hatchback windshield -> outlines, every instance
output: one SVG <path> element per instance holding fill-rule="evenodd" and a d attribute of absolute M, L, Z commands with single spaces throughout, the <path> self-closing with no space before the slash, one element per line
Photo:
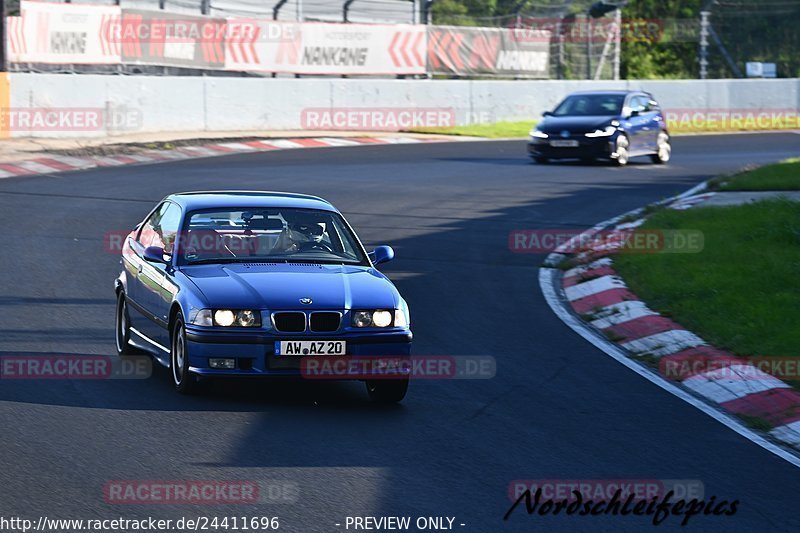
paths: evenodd
<path fill-rule="evenodd" d="M 558 116 L 616 116 L 620 114 L 624 103 L 625 96 L 621 94 L 582 94 L 569 96 L 554 110 L 553 115 Z"/>
<path fill-rule="evenodd" d="M 329 211 L 287 208 L 236 208 L 229 210 L 204 210 L 191 213 L 182 233 L 179 246 L 181 262 L 185 264 L 201 263 L 266 261 L 271 262 L 336 263 L 366 264 L 366 260 L 356 239 L 340 215 Z"/>

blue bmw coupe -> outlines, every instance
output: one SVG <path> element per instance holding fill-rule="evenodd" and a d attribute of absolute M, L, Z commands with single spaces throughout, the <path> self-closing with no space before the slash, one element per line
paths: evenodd
<path fill-rule="evenodd" d="M 116 346 L 120 356 L 145 351 L 169 369 L 177 392 L 194 393 L 200 380 L 223 376 L 302 375 L 302 360 L 310 358 L 408 358 L 412 339 L 408 306 L 392 283 L 376 266 L 392 259 L 395 252 L 388 246 L 380 246 L 368 254 L 350 226 L 332 204 L 320 198 L 298 194 L 240 191 L 174 193 L 161 201 L 125 239 L 122 249 L 121 272 L 116 281 Z M 396 402 L 405 398 L 409 376 L 398 375 L 391 379 L 364 379 L 370 399 L 380 402 Z"/>

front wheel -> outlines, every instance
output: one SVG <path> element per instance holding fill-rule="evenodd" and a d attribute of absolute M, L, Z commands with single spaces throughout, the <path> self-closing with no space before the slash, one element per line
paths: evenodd
<path fill-rule="evenodd" d="M 629 145 L 630 145 L 628 137 L 624 134 L 620 134 L 617 138 L 616 142 L 615 151 L 616 156 L 613 160 L 617 166 L 624 166 L 628 164 L 629 158 Z"/>
<path fill-rule="evenodd" d="M 650 156 L 652 161 L 654 164 L 666 164 L 671 158 L 671 149 L 670 138 L 667 133 L 662 131 L 659 134 L 657 142 L 657 153 Z"/>
<path fill-rule="evenodd" d="M 192 394 L 196 392 L 198 388 L 197 378 L 189 370 L 189 361 L 183 317 L 179 314 L 176 318 L 173 326 L 171 338 L 171 373 L 175 389 L 182 394 Z"/>
<path fill-rule="evenodd" d="M 397 403 L 403 400 L 406 395 L 409 383 L 409 378 L 372 380 L 366 382 L 366 386 L 369 397 L 372 402 L 379 403 Z"/>

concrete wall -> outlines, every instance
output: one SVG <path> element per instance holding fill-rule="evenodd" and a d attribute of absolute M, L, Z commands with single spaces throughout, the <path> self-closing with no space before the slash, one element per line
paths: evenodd
<path fill-rule="evenodd" d="M 535 120 L 573 90 L 635 88 L 652 92 L 666 109 L 709 111 L 724 110 L 778 110 L 796 114 L 800 106 L 800 79 L 766 80 L 652 81 L 492 81 L 430 80 L 296 79 L 87 75 L 13 73 L 9 75 L 11 87 L 11 108 L 13 112 L 86 109 L 102 110 L 106 118 L 98 128 L 43 127 L 18 123 L 11 134 L 16 137 L 93 137 L 126 133 L 285 130 L 303 129 L 302 110 L 309 108 L 345 109 L 350 108 L 453 108 L 459 124 L 470 121 Z"/>

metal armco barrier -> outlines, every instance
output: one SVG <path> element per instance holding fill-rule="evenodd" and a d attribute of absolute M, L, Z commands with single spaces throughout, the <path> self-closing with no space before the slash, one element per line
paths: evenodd
<path fill-rule="evenodd" d="M 76 65 L 103 64 L 147 65 L 247 72 L 319 75 L 367 75 L 382 76 L 440 74 L 455 76 L 502 76 L 546 78 L 548 70 L 549 33 L 543 31 L 534 39 L 519 39 L 511 29 L 426 26 L 422 25 L 346 24 L 307 22 L 285 22 L 256 18 L 198 16 L 106 6 L 33 2 L 22 0 L 21 17 L 8 17 L 10 62 Z"/>

